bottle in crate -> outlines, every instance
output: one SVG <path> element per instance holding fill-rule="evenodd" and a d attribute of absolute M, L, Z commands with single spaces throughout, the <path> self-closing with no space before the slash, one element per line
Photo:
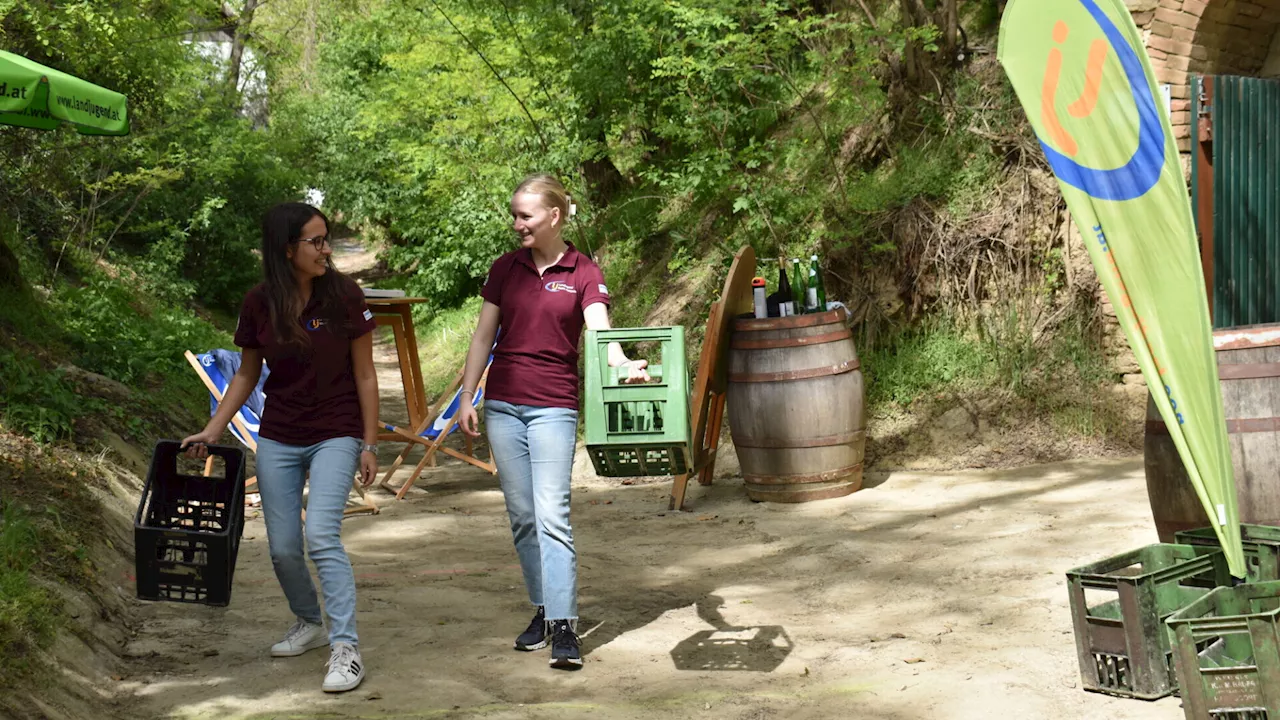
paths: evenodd
<path fill-rule="evenodd" d="M 584 379 L 585 390 L 584 421 L 587 451 L 599 476 L 613 477 L 680 474 L 689 471 L 690 459 L 689 383 L 685 360 L 684 327 L 672 327 L 632 328 L 588 331 L 585 344 Z M 608 365 L 608 344 L 613 343 L 658 343 L 661 349 L 661 360 L 647 367 L 651 383 L 624 384 L 625 372 Z"/>
<path fill-rule="evenodd" d="M 234 569 L 244 523 L 245 458 L 241 448 L 217 445 L 207 446 L 211 458 L 221 459 L 224 471 L 219 477 L 182 473 L 179 469 L 180 442 L 161 441 L 156 444 L 135 520 L 135 567 L 138 598 L 146 600 L 186 602 L 222 606 L 229 604 Z"/>

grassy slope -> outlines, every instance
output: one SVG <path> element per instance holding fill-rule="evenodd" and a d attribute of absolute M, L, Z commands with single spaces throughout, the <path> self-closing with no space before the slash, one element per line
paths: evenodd
<path fill-rule="evenodd" d="M 33 251 L 29 238 L 0 237 L 20 257 L 22 284 L 0 288 L 0 647 L 0 677 L 37 677 L 39 649 L 47 647 L 68 619 L 50 583 L 61 583 L 74 590 L 89 590 L 100 580 L 94 558 L 104 541 L 101 506 L 89 487 L 105 483 L 99 459 L 111 453 L 141 473 L 145 450 L 160 437 L 174 437 L 200 425 L 208 415 L 207 395 L 182 357 L 183 351 L 231 345 L 229 336 L 167 294 L 162 282 L 72 251 L 63 257 L 58 275 Z"/>

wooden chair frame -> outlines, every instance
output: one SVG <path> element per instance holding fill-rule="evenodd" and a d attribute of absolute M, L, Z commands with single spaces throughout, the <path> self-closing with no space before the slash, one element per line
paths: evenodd
<path fill-rule="evenodd" d="M 428 465 L 436 466 L 436 452 L 443 453 L 493 474 L 498 473 L 490 450 L 490 460 L 485 462 L 475 457 L 473 439 L 464 433 L 465 453 L 443 445 L 457 423 L 457 412 L 445 425 L 435 439 L 425 437 L 421 434 L 435 422 L 439 413 L 446 409 L 462 383 L 465 368 L 459 371 L 444 391 L 428 409 L 424 420 L 415 428 L 411 430 L 388 424 L 383 426 L 398 436 L 397 440 L 406 442 L 406 446 L 383 476 L 380 486 L 395 491 L 397 499 L 402 499 Z M 425 447 L 424 456 L 414 469 L 408 479 L 397 489 L 391 487 L 390 480 L 395 471 L 406 461 L 408 455 L 417 444 Z M 487 366 L 477 386 L 477 391 L 483 391 L 486 385 L 488 372 Z"/>
<path fill-rule="evenodd" d="M 353 481 L 353 485 L 363 504 L 355 507 L 349 507 L 344 510 L 344 516 L 360 514 L 377 514 L 381 511 L 360 484 L 357 476 Z M 223 401 L 223 394 L 210 380 L 196 356 L 189 351 L 185 351 L 185 357 L 192 366 L 208 390 L 220 405 Z M 232 417 L 232 422 L 240 432 L 246 447 L 256 455 L 257 449 L 256 443 L 237 412 Z M 257 478 L 254 476 L 246 479 L 246 494 L 250 492 L 249 488 L 257 483 Z M 204 472 L 207 476 L 211 471 L 214 457 L 210 456 L 207 460 Z"/>

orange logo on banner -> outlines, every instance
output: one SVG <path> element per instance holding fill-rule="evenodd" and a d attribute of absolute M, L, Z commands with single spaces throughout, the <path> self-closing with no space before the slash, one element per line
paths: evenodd
<path fill-rule="evenodd" d="M 1068 157 L 1075 157 L 1079 150 L 1076 140 L 1061 124 L 1056 107 L 1056 98 L 1063 61 L 1062 53 L 1058 47 L 1050 48 L 1045 72 L 1041 98 L 1042 120 L 1051 139 Z M 1080 97 L 1068 107 L 1069 114 L 1077 118 L 1087 118 L 1095 109 L 1100 90 L 1108 43 L 1101 39 L 1095 39 L 1090 46 L 1085 72 L 1085 85 Z M 1058 20 L 1053 28 L 1053 41 L 1061 46 L 1068 39 L 1069 28 L 1065 22 Z"/>

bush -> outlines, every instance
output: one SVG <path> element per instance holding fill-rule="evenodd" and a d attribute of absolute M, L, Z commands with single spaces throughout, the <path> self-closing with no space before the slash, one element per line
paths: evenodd
<path fill-rule="evenodd" d="M 12 503 L 0 502 L 0 649 L 0 675 L 10 678 L 28 673 L 33 670 L 33 655 L 36 650 L 46 646 L 52 641 L 59 624 L 61 606 L 56 597 L 32 581 L 31 573 L 40 560 L 40 537 L 25 512 Z"/>
<path fill-rule="evenodd" d="M 226 344 L 229 340 L 225 334 L 217 331 L 187 308 L 174 306 L 137 294 L 119 280 L 99 274 L 82 286 L 65 286 L 52 298 L 52 314 L 74 348 L 76 364 L 84 369 L 99 373 L 126 384 L 137 383 L 157 375 L 175 375 L 185 371 L 184 350 L 200 351 Z"/>
<path fill-rule="evenodd" d="M 924 396 L 975 383 L 991 375 L 991 359 L 988 347 L 966 336 L 949 322 L 941 321 L 899 335 L 863 354 L 863 366 L 868 379 L 867 396 L 869 405 L 893 404 L 905 406 Z"/>
<path fill-rule="evenodd" d="M 0 347 L 0 421 L 36 441 L 46 443 L 69 438 L 72 434 L 74 420 L 96 404 L 92 399 L 81 399 L 72 384 L 67 381 L 61 372 L 45 370 L 38 362 Z"/>

